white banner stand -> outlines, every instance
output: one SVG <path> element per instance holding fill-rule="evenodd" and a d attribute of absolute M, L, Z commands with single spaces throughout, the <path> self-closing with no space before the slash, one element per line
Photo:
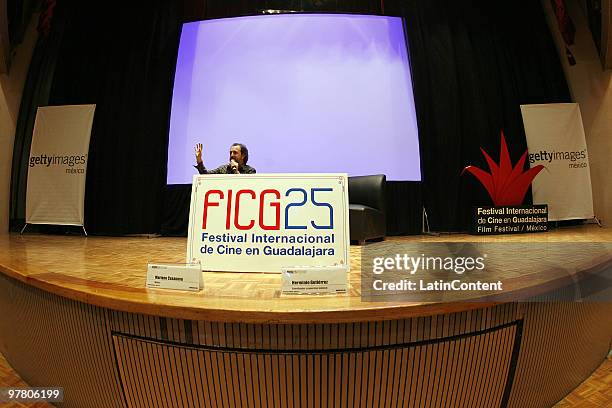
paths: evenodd
<path fill-rule="evenodd" d="M 88 235 L 84 227 L 84 200 L 89 144 L 95 109 L 95 105 L 40 106 L 37 112 L 30 151 L 26 198 L 26 223 L 21 232 L 22 234 L 29 224 L 69 225 L 81 227 L 86 236 Z"/>
<path fill-rule="evenodd" d="M 549 209 L 549 221 L 556 221 L 578 219 L 594 219 L 592 191 L 588 153 L 579 106 L 574 103 L 559 103 L 556 104 L 521 105 L 521 109 L 529 153 L 528 159 L 531 166 L 542 165 L 546 168 L 532 182 L 533 204 L 547 204 Z"/>

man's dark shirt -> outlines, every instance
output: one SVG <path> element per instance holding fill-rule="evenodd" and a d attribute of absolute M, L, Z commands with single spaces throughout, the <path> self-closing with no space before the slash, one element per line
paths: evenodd
<path fill-rule="evenodd" d="M 220 166 L 212 170 L 207 170 L 203 164 L 204 163 L 198 163 L 194 167 L 198 170 L 199 174 L 234 174 L 229 164 Z M 245 164 L 245 165 L 239 167 L 239 174 L 256 174 L 256 169 L 250 166 Z"/>

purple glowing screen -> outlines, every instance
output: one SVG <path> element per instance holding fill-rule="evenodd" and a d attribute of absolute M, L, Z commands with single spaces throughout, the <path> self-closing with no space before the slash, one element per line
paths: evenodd
<path fill-rule="evenodd" d="M 245 143 L 249 149 L 249 163 L 260 173 L 315 173 L 340 172 L 352 175 L 386 174 L 388 180 L 420 180 L 418 133 L 407 50 L 401 19 L 396 17 L 326 14 L 283 14 L 211 20 L 184 24 L 180 40 L 172 102 L 168 159 L 168 184 L 190 183 L 195 171 L 194 144 L 202 142 L 204 164 L 210 169 L 228 162 L 230 145 L 234 142 Z"/>

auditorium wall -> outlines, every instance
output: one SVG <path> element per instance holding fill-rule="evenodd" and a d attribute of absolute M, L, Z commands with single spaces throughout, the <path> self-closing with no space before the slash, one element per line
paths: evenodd
<path fill-rule="evenodd" d="M 566 55 L 565 45 L 552 8 L 550 0 L 542 0 L 552 34 L 559 51 L 560 57 L 573 100 L 580 106 L 589 154 L 593 191 L 594 213 L 607 226 L 612 226 L 612 70 L 604 70 L 589 28 L 586 15 L 580 0 L 566 0 L 567 10 L 576 28 L 575 41 L 569 48 L 576 62 L 575 66 L 570 64 Z"/>
<path fill-rule="evenodd" d="M 23 42 L 15 49 L 8 74 L 0 74 L 0 234 L 6 233 L 8 228 L 10 186 L 13 145 L 21 98 L 30 61 L 37 38 L 36 24 L 39 16 L 35 13 L 32 17 L 27 29 Z"/>

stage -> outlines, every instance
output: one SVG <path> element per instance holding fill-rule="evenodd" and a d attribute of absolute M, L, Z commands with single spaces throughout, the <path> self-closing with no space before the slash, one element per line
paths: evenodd
<path fill-rule="evenodd" d="M 351 246 L 350 290 L 346 296 L 280 296 L 280 274 L 205 272 L 202 292 L 184 292 L 145 288 L 147 262 L 184 262 L 186 238 L 94 237 L 9 234 L 0 237 L 0 350 L 24 380 L 33 386 L 64 386 L 66 406 L 321 406 L 549 406 L 560 399 L 591 373 L 607 355 L 612 335 L 612 302 L 515 302 L 559 291 L 612 266 L 612 230 L 585 224 L 531 235 L 479 236 L 452 234 L 387 238 L 385 242 L 365 245 L 367 250 L 409 243 L 453 242 L 500 243 L 500 251 L 510 248 L 519 253 L 501 269 L 508 284 L 506 297 L 491 299 L 475 295 L 460 302 L 365 302 L 361 296 L 360 266 L 363 247 Z M 567 267 L 561 270 L 538 250 L 542 243 L 563 243 L 557 255 Z M 587 250 L 580 243 L 602 243 Z M 576 248 L 568 257 L 567 247 Z"/>

